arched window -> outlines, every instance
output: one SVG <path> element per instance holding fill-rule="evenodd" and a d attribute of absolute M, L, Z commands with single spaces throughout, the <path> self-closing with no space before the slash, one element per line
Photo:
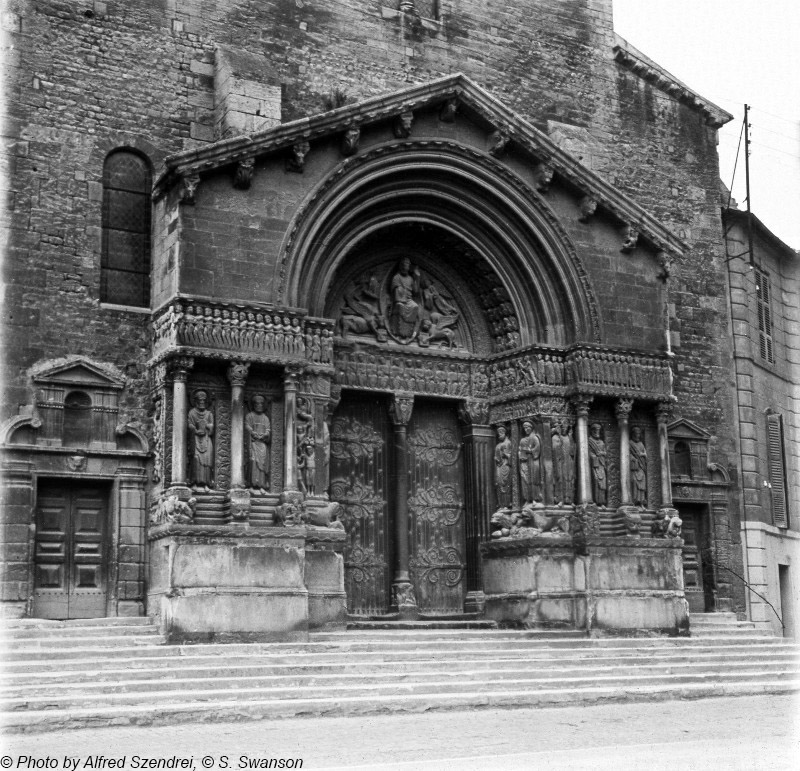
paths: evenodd
<path fill-rule="evenodd" d="M 64 401 L 63 431 L 62 444 L 67 447 L 84 447 L 88 445 L 91 438 L 92 410 L 92 404 L 90 396 L 81 390 L 68 393 Z"/>
<path fill-rule="evenodd" d="M 674 447 L 674 471 L 677 476 L 688 477 L 692 477 L 691 460 L 691 453 L 689 444 L 683 441 L 677 441 Z"/>
<path fill-rule="evenodd" d="M 101 301 L 129 306 L 148 307 L 150 298 L 150 229 L 151 207 L 150 199 L 151 175 L 148 161 L 137 153 L 126 150 L 112 152 L 105 160 L 103 177 L 103 235 L 101 269 Z"/>

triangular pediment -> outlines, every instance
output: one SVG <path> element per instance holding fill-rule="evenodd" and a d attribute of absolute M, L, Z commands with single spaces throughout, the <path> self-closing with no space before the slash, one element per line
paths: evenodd
<path fill-rule="evenodd" d="M 102 365 L 83 357 L 71 357 L 67 359 L 46 362 L 31 373 L 33 381 L 38 384 L 51 383 L 89 387 L 95 387 L 119 389 L 124 388 L 125 380 L 123 375 L 109 365 Z"/>
<path fill-rule="evenodd" d="M 686 419 L 679 419 L 669 424 L 667 428 L 670 438 L 679 439 L 698 440 L 707 441 L 712 435 L 693 422 Z"/>
<path fill-rule="evenodd" d="M 648 242 L 653 249 L 680 256 L 688 249 L 686 243 L 629 197 L 585 166 L 575 157 L 557 145 L 548 135 L 520 116 L 464 75 L 456 74 L 381 96 L 374 97 L 249 135 L 221 140 L 198 149 L 183 152 L 167 158 L 164 171 L 155 184 L 154 195 L 158 198 L 181 180 L 197 179 L 226 167 L 251 163 L 253 159 L 275 153 L 287 154 L 296 143 L 309 143 L 312 153 L 315 141 L 342 134 L 353 127 L 363 128 L 378 123 L 397 120 L 401 115 L 436 108 L 446 108 L 447 103 L 456 100 L 458 119 L 472 121 L 498 137 L 506 152 L 521 156 L 533 165 L 546 165 L 556 179 L 580 195 L 592 199 L 596 206 L 623 224 L 636 230 L 641 240 Z M 486 154 L 496 154 L 489 148 Z"/>

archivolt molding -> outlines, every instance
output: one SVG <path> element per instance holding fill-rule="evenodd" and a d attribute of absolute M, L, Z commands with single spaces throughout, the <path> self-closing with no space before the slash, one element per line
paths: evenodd
<path fill-rule="evenodd" d="M 0 445 L 9 445 L 13 438 L 14 433 L 19 429 L 28 426 L 35 429 L 39 429 L 42 425 L 42 421 L 36 413 L 32 411 L 31 407 L 27 405 L 25 413 L 13 416 L 5 421 L 0 426 Z"/>
<path fill-rule="evenodd" d="M 554 275 L 561 295 L 567 290 L 567 309 L 571 316 L 573 339 L 600 342 L 601 326 L 597 302 L 586 271 L 569 236 L 543 197 L 514 173 L 485 153 L 453 141 L 422 140 L 382 145 L 361 156 L 345 159 L 314 191 L 298 212 L 287 234 L 278 263 L 276 280 L 279 302 L 300 304 L 300 286 L 307 287 L 309 277 L 318 277 L 323 267 L 327 275 L 331 276 L 337 265 L 331 253 L 341 221 L 350 210 L 370 208 L 358 197 L 366 185 L 404 172 L 413 171 L 426 175 L 424 191 L 442 199 L 447 199 L 448 183 L 441 182 L 442 174 L 463 183 L 466 179 L 488 191 L 482 199 L 468 205 L 453 195 L 449 201 L 469 215 L 481 214 L 487 224 L 494 225 L 489 216 L 489 206 L 496 205 L 514 215 L 517 230 L 503 235 L 505 257 L 492 264 L 497 270 L 505 260 L 507 282 L 510 278 L 508 270 L 535 278 L 552 288 Z M 526 246 L 544 252 L 541 266 L 527 261 Z M 487 238 L 473 245 L 486 257 Z M 320 313 L 324 299 L 312 296 L 309 302 L 321 305 L 311 311 Z M 466 240 L 464 232 L 456 232 L 451 225 L 451 230 Z M 344 250 L 340 248 L 338 258 L 343 257 Z M 552 298 L 543 295 L 542 302 Z"/>

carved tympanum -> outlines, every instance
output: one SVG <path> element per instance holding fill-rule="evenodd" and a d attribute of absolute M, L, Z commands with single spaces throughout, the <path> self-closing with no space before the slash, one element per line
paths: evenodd
<path fill-rule="evenodd" d="M 350 335 L 362 335 L 370 337 L 381 343 L 392 341 L 404 345 L 413 344 L 420 347 L 439 347 L 451 349 L 461 347 L 458 330 L 462 315 L 453 300 L 439 283 L 413 265 L 410 259 L 404 257 L 395 268 L 380 276 L 374 272 L 362 275 L 345 289 L 338 324 L 341 335 L 346 338 Z"/>

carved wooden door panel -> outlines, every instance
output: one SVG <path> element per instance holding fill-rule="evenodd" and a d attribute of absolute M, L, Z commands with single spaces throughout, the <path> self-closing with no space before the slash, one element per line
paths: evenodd
<path fill-rule="evenodd" d="M 55 481 L 42 483 L 39 489 L 36 517 L 35 567 L 33 616 L 57 619 L 103 617 L 106 613 L 107 586 L 107 552 L 105 535 L 107 530 L 107 493 L 106 489 Z"/>
<path fill-rule="evenodd" d="M 340 516 L 347 534 L 344 556 L 348 613 L 355 615 L 378 615 L 388 612 L 392 559 L 390 549 L 389 503 L 391 496 L 389 488 L 389 470 L 388 413 L 386 403 L 372 395 L 345 393 L 332 421 L 330 434 L 331 452 L 331 499 L 342 505 Z"/>
<path fill-rule="evenodd" d="M 465 575 L 465 519 L 462 440 L 454 406 L 446 403 L 416 400 L 408 432 L 410 570 L 420 612 L 430 614 L 463 613 L 466 588 Z"/>

